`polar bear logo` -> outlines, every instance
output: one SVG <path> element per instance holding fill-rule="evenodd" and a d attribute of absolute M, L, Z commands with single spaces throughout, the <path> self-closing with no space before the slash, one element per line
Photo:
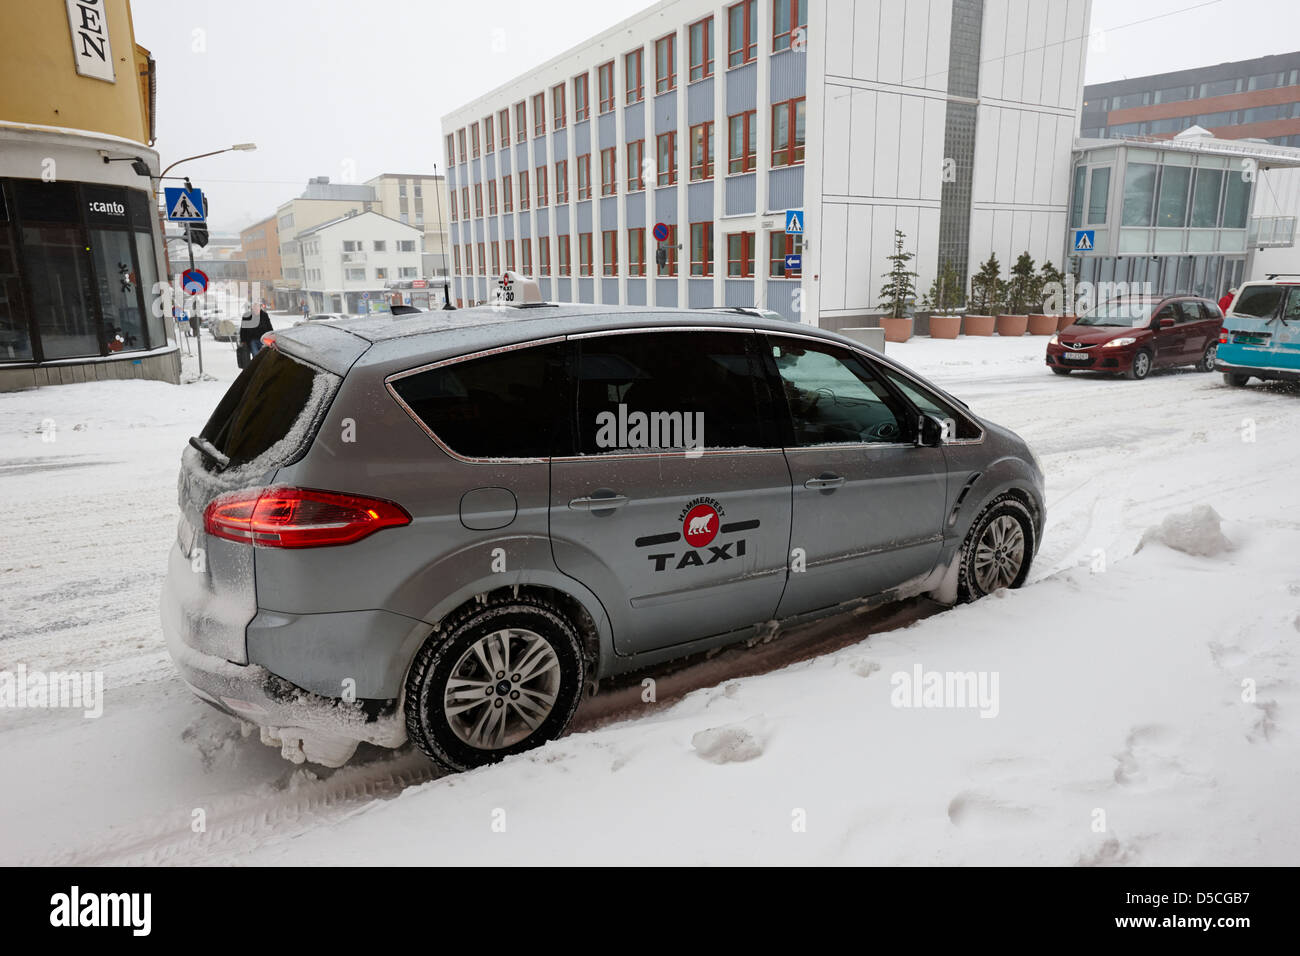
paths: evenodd
<path fill-rule="evenodd" d="M 714 516 L 711 512 L 691 518 L 690 523 L 686 534 L 693 536 L 708 533 L 710 522 Z"/>

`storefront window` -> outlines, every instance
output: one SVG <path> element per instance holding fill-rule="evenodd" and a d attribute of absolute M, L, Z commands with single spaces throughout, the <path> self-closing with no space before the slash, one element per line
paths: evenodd
<path fill-rule="evenodd" d="M 1201 168 L 1197 170 L 1193 194 L 1192 228 L 1208 228 L 1218 225 L 1219 200 L 1223 175 L 1223 170 Z"/>
<path fill-rule="evenodd" d="M 1251 184 L 1242 174 L 1236 173 L 1228 177 L 1225 195 L 1222 227 L 1230 229 L 1246 229 L 1249 213 Z"/>
<path fill-rule="evenodd" d="M 1109 191 L 1110 167 L 1096 167 L 1092 169 L 1089 193 L 1088 208 L 1088 225 L 1104 224 L 1106 220 Z"/>
<path fill-rule="evenodd" d="M 138 231 L 133 234 L 136 248 L 138 271 L 138 284 L 144 307 L 144 316 L 148 332 L 149 348 L 158 348 L 166 344 L 165 321 L 162 309 L 154 306 L 154 289 L 158 281 L 157 266 L 151 233 Z"/>
<path fill-rule="evenodd" d="M 31 360 L 33 356 L 26 312 L 23 306 L 21 283 L 13 232 L 8 222 L 7 207 L 3 193 L 0 191 L 0 361 L 10 360 L 14 361 Z"/>
<path fill-rule="evenodd" d="M 141 303 L 139 278 L 134 267 L 132 235 L 125 230 L 91 230 L 91 247 L 95 265 L 105 344 L 109 352 L 145 349 L 145 334 Z"/>
<path fill-rule="evenodd" d="M 1151 226 L 1157 168 L 1154 164 L 1128 163 L 1125 175 L 1123 213 L 1123 226 Z"/>
<path fill-rule="evenodd" d="M 1187 225 L 1187 198 L 1192 170 L 1188 167 L 1166 165 L 1162 170 L 1157 219 L 1156 226 L 1181 228 Z"/>
<path fill-rule="evenodd" d="M 22 232 L 24 261 L 31 297 L 31 311 L 36 317 L 44 359 L 51 359 L 102 355 L 97 325 L 91 302 L 91 280 L 81 230 L 78 226 L 51 225 L 25 225 Z"/>

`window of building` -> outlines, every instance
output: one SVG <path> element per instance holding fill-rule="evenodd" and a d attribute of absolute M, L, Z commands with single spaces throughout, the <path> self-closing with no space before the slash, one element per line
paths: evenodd
<path fill-rule="evenodd" d="M 661 248 L 665 254 L 663 264 L 658 266 L 658 275 L 665 277 L 675 277 L 678 273 L 677 229 L 675 225 L 668 225 L 668 237 L 656 249 L 656 260 L 658 264 L 658 252 Z"/>
<path fill-rule="evenodd" d="M 675 58 L 676 32 L 658 39 L 655 43 L 656 73 L 656 93 L 660 94 L 672 91 L 675 87 Z"/>
<path fill-rule="evenodd" d="M 1191 214 L 1191 227 L 1196 228 L 1212 228 L 1218 225 L 1220 201 L 1224 171 L 1219 169 L 1199 168 L 1195 173 Z"/>
<path fill-rule="evenodd" d="M 471 208 L 469 198 L 469 189 L 468 186 L 462 187 L 462 199 L 463 219 L 469 219 L 471 214 Z"/>
<path fill-rule="evenodd" d="M 481 154 L 480 139 L 480 132 L 479 125 L 476 123 L 470 126 L 471 135 L 472 155 L 473 158 L 479 158 Z"/>
<path fill-rule="evenodd" d="M 557 205 L 568 203 L 569 197 L 568 160 L 557 160 L 555 164 L 555 200 Z"/>
<path fill-rule="evenodd" d="M 567 124 L 567 118 L 565 84 L 561 83 L 552 87 L 552 105 L 553 129 L 558 130 L 565 128 Z"/>
<path fill-rule="evenodd" d="M 627 105 L 641 102 L 644 97 L 643 70 L 643 49 L 639 48 L 625 55 L 625 101 Z"/>
<path fill-rule="evenodd" d="M 523 274 L 529 276 L 533 276 L 532 250 L 531 238 L 524 238 L 520 240 L 521 248 L 521 265 Z"/>
<path fill-rule="evenodd" d="M 784 167 L 803 163 L 805 151 L 805 98 L 797 98 L 772 105 L 772 137 L 771 166 L 776 167 Z"/>
<path fill-rule="evenodd" d="M 713 123 L 710 121 L 690 127 L 690 181 L 706 180 L 712 178 L 713 146 Z"/>
<path fill-rule="evenodd" d="M 589 119 L 590 112 L 589 107 L 589 75 L 585 73 L 573 78 L 573 84 L 575 107 L 575 123 Z"/>
<path fill-rule="evenodd" d="M 366 278 L 366 269 L 350 267 L 345 269 L 345 278 L 349 281 L 364 281 Z"/>
<path fill-rule="evenodd" d="M 475 214 L 477 218 L 483 218 L 483 197 L 481 184 L 476 183 L 474 186 L 475 196 Z"/>
<path fill-rule="evenodd" d="M 796 235 L 788 235 L 783 232 L 772 232 L 769 236 L 769 276 L 775 278 L 786 278 L 795 277 L 801 274 L 800 270 L 786 271 L 786 257 L 790 255 L 801 255 L 801 237 Z"/>
<path fill-rule="evenodd" d="M 591 198 L 590 154 L 584 154 L 576 157 L 577 169 L 577 200 L 587 200 Z"/>
<path fill-rule="evenodd" d="M 644 227 L 628 228 L 628 276 L 645 276 L 645 231 Z"/>
<path fill-rule="evenodd" d="M 455 150 L 455 139 L 454 134 L 448 134 L 446 138 L 446 163 L 449 165 L 454 164 L 456 155 Z"/>
<path fill-rule="evenodd" d="M 732 278 L 742 278 L 753 277 L 754 271 L 754 246 L 755 234 L 751 232 L 727 234 L 727 277 Z"/>
<path fill-rule="evenodd" d="M 487 275 L 487 260 L 485 250 L 485 243 L 479 242 L 477 245 L 477 253 L 480 275 Z"/>
<path fill-rule="evenodd" d="M 690 25 L 688 29 L 689 53 L 689 81 L 694 82 L 711 76 L 713 72 L 713 56 L 712 17 L 708 17 Z"/>
<path fill-rule="evenodd" d="M 1126 167 L 1123 199 L 1122 226 L 1150 226 L 1152 222 L 1157 172 L 1158 167 L 1153 164 L 1129 162 Z M 1081 211 L 1083 196 L 1083 175 L 1085 168 L 1081 166 L 1076 169 L 1076 198 L 1075 205 Z M 1072 209 L 1072 228 L 1082 224 Z"/>
<path fill-rule="evenodd" d="M 519 185 L 519 210 L 525 211 L 530 209 L 529 180 L 529 174 L 527 170 L 523 170 L 518 173 Z"/>
<path fill-rule="evenodd" d="M 374 240 L 372 244 L 373 251 L 378 252 L 386 252 L 386 240 Z"/>
<path fill-rule="evenodd" d="M 557 251 L 556 249 L 558 274 L 560 276 L 571 276 L 570 245 L 570 238 L 568 234 L 562 234 L 557 237 Z"/>
<path fill-rule="evenodd" d="M 548 203 L 548 184 L 547 167 L 543 165 L 538 167 L 537 166 L 535 178 L 536 204 L 537 208 L 545 207 Z"/>
<path fill-rule="evenodd" d="M 774 0 L 773 7 L 773 52 L 791 49 L 798 31 L 807 29 L 807 0 Z"/>
<path fill-rule="evenodd" d="M 578 240 L 579 264 L 579 276 L 590 277 L 593 273 L 592 242 L 592 233 L 579 233 Z"/>
<path fill-rule="evenodd" d="M 465 128 L 461 128 L 457 133 L 458 144 L 459 148 L 459 160 L 462 164 L 467 162 L 466 132 Z"/>
<path fill-rule="evenodd" d="M 454 222 L 457 218 L 457 196 L 455 191 L 451 190 L 449 193 L 450 206 L 449 211 L 449 221 Z"/>
<path fill-rule="evenodd" d="M 1252 182 L 1242 175 L 1232 175 L 1227 177 L 1223 208 L 1222 227 L 1226 229 L 1242 229 L 1246 227 L 1249 215 Z"/>
<path fill-rule="evenodd" d="M 412 279 L 418 277 L 418 270 L 414 267 L 399 267 L 399 279 Z"/>
<path fill-rule="evenodd" d="M 611 112 L 614 108 L 615 97 L 614 86 L 614 62 L 610 61 L 597 67 L 599 106 L 599 113 Z"/>
<path fill-rule="evenodd" d="M 1110 167 L 1093 167 L 1091 174 L 1088 207 L 1088 217 L 1087 221 L 1089 225 L 1106 223 L 1108 201 L 1109 197 Z"/>
<path fill-rule="evenodd" d="M 690 227 L 691 232 L 690 243 L 690 274 L 694 276 L 707 277 L 713 275 L 713 223 L 692 223 Z"/>
<path fill-rule="evenodd" d="M 1188 100 L 1192 98 L 1195 89 L 1191 87 L 1185 85 L 1166 89 L 1157 90 L 1154 95 L 1154 100 L 1155 104 L 1180 102 Z"/>
<path fill-rule="evenodd" d="M 753 61 L 756 56 L 757 14 L 757 0 L 741 0 L 728 8 L 728 67 L 734 67 Z"/>
<path fill-rule="evenodd" d="M 409 253 L 416 251 L 416 244 L 415 240 L 397 240 L 397 251 Z"/>
<path fill-rule="evenodd" d="M 756 111 L 748 111 L 729 117 L 729 173 L 744 173 L 756 168 Z"/>
<path fill-rule="evenodd" d="M 1075 167 L 1073 186 L 1071 197 L 1070 222 L 1070 228 L 1079 228 L 1082 224 L 1084 197 L 1087 169 L 1083 164 Z"/>
<path fill-rule="evenodd" d="M 516 142 L 521 143 L 526 142 L 527 136 L 527 131 L 526 106 L 525 102 L 521 101 L 514 106 L 515 114 Z"/>
<path fill-rule="evenodd" d="M 461 269 L 461 254 L 459 246 L 453 246 L 453 261 L 454 273 L 458 275 L 462 274 Z"/>
<path fill-rule="evenodd" d="M 641 191 L 645 188 L 644 177 L 644 140 L 637 140 L 627 143 L 627 188 L 629 192 Z"/>
<path fill-rule="evenodd" d="M 1244 82 L 1244 78 L 1232 78 L 1223 80 L 1201 83 L 1201 89 L 1200 98 L 1205 98 L 1233 94 L 1241 91 Z M 1144 103 L 1139 105 L 1147 105 Z"/>
<path fill-rule="evenodd" d="M 484 132 L 485 146 L 485 150 L 488 154 L 494 152 L 494 124 L 492 116 L 487 116 L 482 121 Z M 405 194 L 405 182 L 401 187 L 402 194 Z"/>
<path fill-rule="evenodd" d="M 602 195 L 607 196 L 617 194 L 616 169 L 616 150 L 613 146 L 601 150 Z"/>
<path fill-rule="evenodd" d="M 508 239 L 504 241 L 504 250 L 506 271 L 516 271 L 516 249 L 514 240 Z"/>
<path fill-rule="evenodd" d="M 501 183 L 503 211 L 509 213 L 513 211 L 513 181 L 508 173 L 502 177 Z"/>
<path fill-rule="evenodd" d="M 498 112 L 498 123 L 501 143 L 503 147 L 509 143 L 510 139 L 510 122 L 508 109 L 503 109 Z"/>
<path fill-rule="evenodd" d="M 495 180 L 488 181 L 488 209 L 489 215 L 497 215 L 497 185 Z"/>
<path fill-rule="evenodd" d="M 602 233 L 603 260 L 602 265 L 603 275 L 607 277 L 618 276 L 618 254 L 617 231 L 610 230 Z"/>
<path fill-rule="evenodd" d="M 467 243 L 464 248 L 465 252 L 464 258 L 465 264 L 465 275 L 472 275 L 474 270 L 472 250 L 472 246 Z"/>
<path fill-rule="evenodd" d="M 533 96 L 532 103 L 534 122 L 534 136 L 539 137 L 544 135 L 546 130 L 545 96 L 542 92 Z"/>
<path fill-rule="evenodd" d="M 657 185 L 662 186 L 674 185 L 677 181 L 676 168 L 676 135 L 675 130 L 658 135 L 656 143 L 657 161 Z"/>
<path fill-rule="evenodd" d="M 551 258 L 549 236 L 539 236 L 538 241 L 538 257 L 539 275 L 545 277 L 551 276 Z"/>

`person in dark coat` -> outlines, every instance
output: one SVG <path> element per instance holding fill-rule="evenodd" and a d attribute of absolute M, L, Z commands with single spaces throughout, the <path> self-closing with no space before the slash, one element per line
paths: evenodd
<path fill-rule="evenodd" d="M 263 306 L 260 305 L 255 319 L 251 306 L 246 308 L 241 320 L 240 342 L 248 345 L 250 358 L 254 357 L 262 347 L 262 335 L 273 330 L 268 314 Z"/>

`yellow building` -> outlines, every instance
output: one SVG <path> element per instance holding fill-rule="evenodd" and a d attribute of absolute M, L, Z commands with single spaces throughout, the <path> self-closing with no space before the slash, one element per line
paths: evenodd
<path fill-rule="evenodd" d="M 166 280 L 154 187 L 160 161 L 154 148 L 154 62 L 148 51 L 135 43 L 129 0 L 45 0 L 0 5 L 0 390 L 109 378 L 149 378 L 178 381 L 180 364 L 173 325 L 159 292 Z"/>

